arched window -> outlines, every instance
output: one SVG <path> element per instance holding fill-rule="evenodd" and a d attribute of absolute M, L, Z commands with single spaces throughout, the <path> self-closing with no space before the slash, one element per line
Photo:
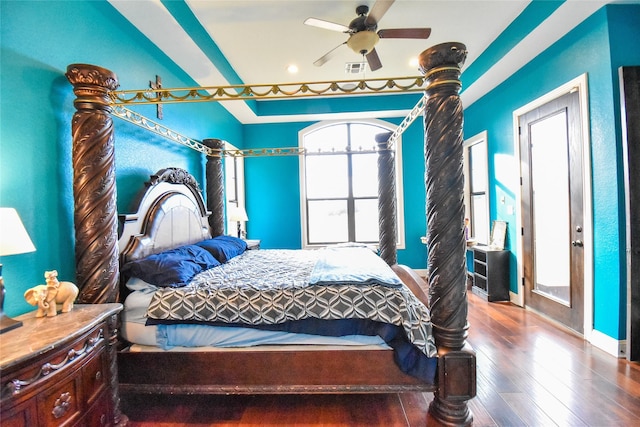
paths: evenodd
<path fill-rule="evenodd" d="M 350 242 L 377 244 L 379 240 L 378 211 L 378 154 L 370 151 L 376 147 L 375 136 L 395 129 L 394 125 L 378 120 L 367 120 L 355 122 L 322 122 L 303 129 L 299 134 L 299 146 L 305 149 L 305 155 L 300 157 L 301 219 L 303 233 L 302 242 L 304 247 Z M 404 239 L 401 168 L 401 141 L 396 142 L 396 179 L 398 237 L 398 247 L 404 247 Z"/>

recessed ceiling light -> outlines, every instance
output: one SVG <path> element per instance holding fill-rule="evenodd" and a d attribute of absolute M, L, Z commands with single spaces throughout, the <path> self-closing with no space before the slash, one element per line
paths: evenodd
<path fill-rule="evenodd" d="M 299 71 L 298 66 L 294 64 L 291 64 L 287 66 L 287 71 L 292 74 L 294 74 L 298 72 Z"/>

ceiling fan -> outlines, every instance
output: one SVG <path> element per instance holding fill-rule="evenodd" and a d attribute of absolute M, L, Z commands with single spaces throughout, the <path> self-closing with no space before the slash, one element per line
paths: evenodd
<path fill-rule="evenodd" d="M 382 68 L 382 63 L 374 47 L 381 38 L 427 39 L 431 32 L 431 28 L 417 28 L 383 29 L 376 31 L 380 20 L 394 2 L 396 0 L 377 0 L 369 12 L 368 6 L 362 4 L 356 8 L 357 17 L 347 26 L 315 18 L 306 18 L 304 24 L 330 30 L 349 34 L 348 40 L 339 45 L 315 61 L 314 65 L 321 66 L 331 59 L 338 48 L 345 44 L 355 52 L 364 56 L 372 72 Z"/>

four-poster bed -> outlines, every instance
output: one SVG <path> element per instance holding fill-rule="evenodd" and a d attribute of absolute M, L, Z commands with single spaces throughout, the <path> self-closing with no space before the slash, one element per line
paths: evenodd
<path fill-rule="evenodd" d="M 429 286 L 409 268 L 395 264 L 395 212 L 392 179 L 394 175 L 391 148 L 395 137 L 407 126 L 406 120 L 394 135 L 380 135 L 378 139 L 380 184 L 380 254 L 416 299 L 429 308 L 430 322 L 437 351 L 437 373 L 434 381 L 425 381 L 402 372 L 394 360 L 393 350 L 363 347 L 304 349 L 282 346 L 273 349 L 252 347 L 230 351 L 133 351 L 125 342 L 121 343 L 116 362 L 116 342 L 110 344 L 112 371 L 118 370 L 119 384 L 114 384 L 113 407 L 115 424 L 126 421 L 119 408 L 118 391 L 146 393 L 372 393 L 417 390 L 434 392 L 429 418 L 445 425 L 468 425 L 472 418 L 466 402 L 475 395 L 475 355 L 467 343 L 465 242 L 463 233 L 462 118 L 459 75 L 466 55 L 464 44 L 446 43 L 424 51 L 420 59 L 426 83 L 424 102 L 427 211 L 429 254 Z M 76 112 L 72 122 L 77 276 L 80 303 L 123 302 L 125 277 L 121 278 L 120 263 L 138 260 L 177 246 L 195 243 L 224 233 L 224 204 L 222 178 L 223 141 L 212 139 L 201 142 L 214 155 L 208 155 L 206 170 L 206 206 L 195 180 L 186 171 L 169 169 L 153 177 L 135 213 L 123 216 L 123 233 L 118 239 L 118 218 L 115 206 L 115 174 L 112 111 L 113 99 L 111 95 L 118 85 L 116 75 L 103 68 L 82 64 L 68 66 L 67 77 L 74 87 Z"/>

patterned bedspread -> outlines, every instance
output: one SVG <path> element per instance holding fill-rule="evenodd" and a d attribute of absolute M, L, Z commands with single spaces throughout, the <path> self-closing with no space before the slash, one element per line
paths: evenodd
<path fill-rule="evenodd" d="M 310 278 L 315 266 L 324 250 L 250 250 L 224 264 L 199 274 L 184 288 L 164 288 L 156 291 L 147 312 L 148 319 L 165 322 L 200 322 L 254 325 L 273 325 L 305 319 L 337 320 L 342 319 L 366 319 L 402 327 L 408 340 L 427 357 L 436 356 L 436 348 L 432 336 L 429 310 L 411 292 L 406 286 L 393 286 L 377 284 L 310 284 Z M 374 256 L 376 264 L 371 270 L 379 274 L 381 267 L 394 274 L 380 257 Z"/>

